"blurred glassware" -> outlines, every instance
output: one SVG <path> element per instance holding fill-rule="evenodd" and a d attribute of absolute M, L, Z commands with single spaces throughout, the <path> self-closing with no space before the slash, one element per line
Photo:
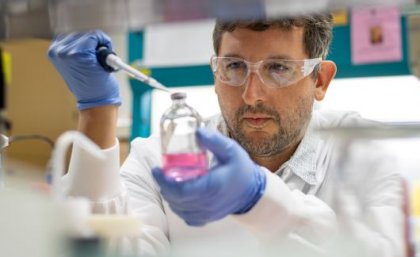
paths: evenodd
<path fill-rule="evenodd" d="M 376 215 L 374 210 L 370 209 L 372 198 L 367 197 L 377 190 L 398 186 L 398 178 L 401 180 L 402 189 L 401 194 L 402 204 L 401 208 L 405 216 L 401 229 L 404 229 L 404 240 L 406 256 L 413 256 L 414 251 L 420 248 L 420 124 L 412 123 L 392 123 L 378 125 L 358 127 L 324 128 L 320 130 L 320 135 L 334 141 L 337 148 L 332 153 L 332 167 L 336 172 L 330 173 L 329 178 L 333 180 L 333 188 L 325 194 L 330 196 L 327 201 L 336 213 L 339 224 L 339 236 L 333 247 L 332 253 L 342 256 L 364 256 L 363 239 L 367 236 L 362 224 L 368 224 L 380 226 L 381 222 L 387 222 Z M 381 184 L 382 178 L 388 178 L 394 176 L 393 171 L 402 177 L 396 176 L 393 181 L 397 183 Z"/>

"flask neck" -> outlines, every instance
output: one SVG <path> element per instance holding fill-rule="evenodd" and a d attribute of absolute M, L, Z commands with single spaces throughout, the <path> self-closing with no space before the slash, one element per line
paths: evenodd
<path fill-rule="evenodd" d="M 185 105 L 185 98 L 183 99 L 176 99 L 172 100 L 172 105 L 174 106 L 178 106 Z"/>

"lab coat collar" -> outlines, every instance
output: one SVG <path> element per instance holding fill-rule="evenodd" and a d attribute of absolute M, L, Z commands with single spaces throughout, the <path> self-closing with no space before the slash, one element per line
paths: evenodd
<path fill-rule="evenodd" d="M 305 182 L 311 185 L 315 185 L 319 184 L 317 177 L 317 167 L 316 163 L 318 139 L 314 133 L 311 124 L 310 124 L 301 142 L 294 153 L 289 160 L 284 163 L 275 173 L 279 175 L 283 173 L 287 169 L 303 180 Z"/>

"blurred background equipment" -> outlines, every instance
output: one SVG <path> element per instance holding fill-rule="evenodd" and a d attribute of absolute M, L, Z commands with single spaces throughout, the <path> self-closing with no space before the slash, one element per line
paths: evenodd
<path fill-rule="evenodd" d="M 7 120 L 5 111 L 6 105 L 6 79 L 5 68 L 3 62 L 3 52 L 1 48 L 0 49 L 0 187 L 1 189 L 4 184 L 4 180 L 3 182 L 4 176 L 3 151 L 3 149 L 7 147 L 9 143 L 9 140 L 6 135 L 10 127 L 9 121 Z"/>
<path fill-rule="evenodd" d="M 408 34 L 410 50 L 409 49 L 410 57 L 410 62 L 411 72 L 418 78 L 420 78 L 420 15 L 413 15 L 415 16 L 410 16 L 408 20 L 408 28 L 409 32 Z"/>
<path fill-rule="evenodd" d="M 3 51 L 1 47 L 0 48 L 0 134 L 5 134 L 10 128 L 10 124 L 6 116 L 6 87 L 7 85 L 10 81 L 10 64 L 9 55 L 5 52 Z"/>
<path fill-rule="evenodd" d="M 48 6 L 50 1 L 46 0 L 0 0 L 0 40 L 5 39 L 29 37 L 50 38 L 52 35 L 50 27 L 49 14 Z M 32 24 L 29 27 L 28 24 Z"/>
<path fill-rule="evenodd" d="M 372 185 L 372 178 L 377 174 L 385 174 L 391 168 L 400 174 L 402 188 L 401 195 L 402 203 L 401 208 L 404 214 L 404 218 L 401 228 L 403 229 L 404 237 L 405 256 L 410 257 L 414 256 L 414 252 L 419 253 L 420 245 L 420 175 L 419 171 L 420 161 L 417 154 L 420 150 L 420 123 L 416 122 L 408 123 L 384 123 L 380 125 L 373 126 L 326 128 L 318 130 L 322 136 L 332 136 L 338 142 L 340 149 L 332 155 L 332 162 L 337 172 L 332 175 L 335 188 L 331 190 L 332 194 L 328 202 L 335 212 L 340 226 L 340 231 L 337 243 L 332 251 L 337 251 L 334 256 L 362 256 L 359 246 L 366 238 L 359 226 L 372 215 L 373 209 L 369 205 L 368 195 L 373 191 L 365 185 Z M 396 186 L 388 183 L 387 187 Z"/>
<path fill-rule="evenodd" d="M 372 5 L 398 5 L 415 4 L 414 0 L 326 0 L 316 0 L 310 1 L 298 0 L 174 0 L 49 0 L 0 0 L 0 39 L 6 39 L 31 36 L 35 37 L 48 38 L 56 33 L 96 28 L 108 30 L 138 30 L 149 24 L 179 21 L 187 21 L 213 18 L 236 19 L 270 17 L 344 8 Z"/>
<path fill-rule="evenodd" d="M 3 97 L 6 104 L 2 112 L 3 121 L 6 117 L 11 124 L 11 128 L 6 134 L 12 142 L 3 153 L 8 174 L 14 177 L 33 175 L 35 176 L 44 175 L 45 168 L 51 154 L 52 144 L 61 133 L 75 128 L 77 123 L 77 110 L 75 106 L 73 97 L 66 87 L 58 85 L 65 83 L 48 60 L 46 53 L 51 40 L 26 38 L 3 41 L 0 40 L 0 45 L 3 55 L 9 56 L 4 58 L 4 73 L 6 77 Z"/>

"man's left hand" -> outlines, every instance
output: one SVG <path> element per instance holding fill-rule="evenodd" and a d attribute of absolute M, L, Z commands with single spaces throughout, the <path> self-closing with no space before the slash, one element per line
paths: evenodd
<path fill-rule="evenodd" d="M 235 141 L 220 134 L 220 133 L 202 129 L 197 130 L 197 137 L 199 144 L 213 153 L 215 163 L 208 171 L 208 173 L 195 179 L 178 182 L 167 179 L 160 168 L 153 168 L 152 173 L 160 188 L 162 196 L 167 201 L 174 212 L 184 219 L 187 224 L 194 226 L 200 226 L 213 221 L 221 219 L 230 214 L 243 214 L 250 210 L 258 201 L 264 192 L 266 184 L 266 176 L 262 168 L 253 162 L 246 151 Z"/>

